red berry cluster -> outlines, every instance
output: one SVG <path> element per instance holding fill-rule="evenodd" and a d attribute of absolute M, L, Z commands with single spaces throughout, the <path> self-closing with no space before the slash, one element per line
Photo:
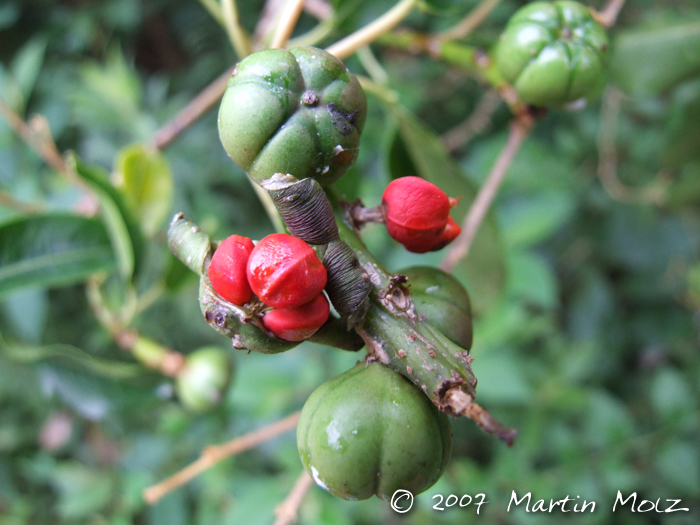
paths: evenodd
<path fill-rule="evenodd" d="M 382 208 L 385 224 L 389 234 L 411 252 L 418 253 L 439 250 L 455 239 L 461 233 L 461 227 L 449 216 L 450 208 L 458 201 L 449 198 L 440 188 L 422 178 L 413 175 L 396 179 L 387 186 L 382 196 Z"/>
<path fill-rule="evenodd" d="M 254 294 L 264 303 L 274 308 L 265 313 L 262 320 L 265 327 L 277 337 L 290 341 L 302 341 L 314 334 L 329 318 L 329 304 L 322 292 L 327 282 L 327 271 L 312 248 L 299 238 L 285 234 L 275 234 L 265 237 L 255 247 L 249 238 L 233 235 L 224 240 L 213 255 L 208 272 L 209 279 L 214 290 L 226 300 L 240 307 L 249 302 Z"/>

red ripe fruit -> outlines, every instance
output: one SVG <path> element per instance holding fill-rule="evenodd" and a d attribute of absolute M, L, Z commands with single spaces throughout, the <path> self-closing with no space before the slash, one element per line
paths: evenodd
<path fill-rule="evenodd" d="M 432 251 L 438 250 L 444 247 L 450 243 L 460 234 L 462 230 L 461 228 L 452 217 L 448 217 L 448 222 L 436 246 L 432 248 L 431 252 Z"/>
<path fill-rule="evenodd" d="M 303 341 L 311 336 L 326 322 L 329 316 L 329 302 L 322 293 L 307 303 L 293 308 L 276 308 L 266 313 L 263 318 L 263 323 L 266 328 L 279 338 L 289 341 Z"/>
<path fill-rule="evenodd" d="M 264 238 L 256 245 L 249 258 L 247 272 L 248 281 L 253 291 L 265 304 L 278 308 L 289 308 L 304 305 L 320 294 L 327 282 L 327 271 L 312 248 L 299 238 L 285 234 L 273 234 Z"/>
<path fill-rule="evenodd" d="M 448 237 L 443 236 L 450 220 L 449 215 L 451 202 L 447 195 L 438 187 L 422 178 L 413 176 L 407 176 L 392 181 L 385 190 L 382 199 L 382 205 L 385 224 L 389 234 L 409 251 L 417 253 L 422 253 L 439 249 L 449 243 L 456 236 L 451 233 L 460 227 L 452 220 Z"/>
<path fill-rule="evenodd" d="M 227 301 L 236 305 L 241 306 L 248 302 L 252 296 L 252 291 L 246 275 L 249 256 L 254 249 L 254 245 L 250 238 L 233 235 L 223 241 L 213 255 L 208 271 L 208 276 L 214 290 Z"/>

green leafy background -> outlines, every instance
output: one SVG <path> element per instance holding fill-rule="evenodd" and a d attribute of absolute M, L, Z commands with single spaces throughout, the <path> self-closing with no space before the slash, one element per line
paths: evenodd
<path fill-rule="evenodd" d="M 0 440 L 0 524 L 272 524 L 274 508 L 288 493 L 301 470 L 293 431 L 219 465 L 149 508 L 142 500 L 142 490 L 193 461 L 205 445 L 228 440 L 295 412 L 320 383 L 350 368 L 360 356 L 306 343 L 279 356 L 235 354 L 237 374 L 221 406 L 198 416 L 181 408 L 170 380 L 145 369 L 117 345 L 91 312 L 85 280 L 99 278 L 107 305 L 127 305 L 131 296 L 148 297 L 130 320 L 143 335 L 185 354 L 205 345 L 231 346 L 204 323 L 197 302 L 197 279 L 169 255 L 165 242 L 166 218 L 181 210 L 216 239 L 236 233 L 258 239 L 274 230 L 244 173 L 231 163 L 217 140 L 215 111 L 209 112 L 160 155 L 148 145 L 157 130 L 237 59 L 224 32 L 195 1 L 102 0 L 98 1 L 5 0 L 0 6 L 0 98 L 23 118 L 43 115 L 60 151 L 75 151 L 77 183 L 67 181 L 50 168 L 0 119 Z M 698 524 L 700 517 L 700 9 L 696 0 L 629 0 L 611 34 L 610 86 L 604 100 L 619 100 L 616 138 L 619 180 L 634 196 L 660 186 L 660 200 L 620 200 L 598 179 L 598 143 L 605 107 L 598 101 L 577 112 L 547 114 L 521 149 L 470 255 L 454 272 L 470 290 L 476 310 L 474 356 L 479 401 L 502 421 L 521 430 L 517 444 L 510 450 L 466 420 L 454 421 L 454 455 L 444 478 L 417 499 L 411 512 L 399 516 L 383 501 L 344 502 L 313 486 L 299 511 L 302 524 L 449 523 L 537 524 L 541 523 Z M 372 95 L 359 162 L 337 186 L 346 196 L 375 206 L 390 178 L 417 173 L 464 197 L 455 215 L 461 218 L 506 140 L 509 110 L 499 106 L 486 128 L 450 156 L 440 136 L 467 119 L 485 92 L 472 71 L 382 45 L 373 45 L 399 106 Z M 438 0 L 406 19 L 406 26 L 429 34 L 448 28 L 478 3 L 474 0 Z M 368 247 L 392 270 L 415 264 L 438 264 L 445 253 L 407 254 L 376 224 L 363 233 Z M 338 22 L 323 46 L 364 25 L 391 7 L 391 1 L 333 0 Z M 547 500 L 566 497 L 597 502 L 593 514 L 507 512 L 511 491 Z M 651 500 L 681 499 L 687 513 L 611 511 L 618 491 Z M 503 0 L 484 24 L 462 43 L 488 49 L 520 2 Z M 478 515 L 474 506 L 433 511 L 434 495 L 480 494 L 488 500 Z M 239 3 L 243 25 L 252 33 L 263 5 L 260 0 Z M 354 56 L 346 62 L 353 72 L 367 76 L 366 64 Z M 304 13 L 295 35 L 313 28 L 315 19 Z"/>

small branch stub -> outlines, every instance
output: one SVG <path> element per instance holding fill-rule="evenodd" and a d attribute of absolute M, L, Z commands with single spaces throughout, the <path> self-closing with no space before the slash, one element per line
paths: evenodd
<path fill-rule="evenodd" d="M 518 434 L 518 430 L 505 427 L 486 410 L 476 403 L 471 395 L 467 393 L 460 388 L 452 388 L 447 391 L 444 397 L 446 403 L 450 410 L 458 415 L 463 415 L 475 421 L 485 432 L 496 435 L 499 439 L 505 442 L 509 447 L 513 445 L 514 441 Z"/>
<path fill-rule="evenodd" d="M 208 235 L 202 231 L 190 220 L 184 217 L 183 213 L 178 213 L 173 218 L 168 231 L 168 246 L 171 252 L 191 270 L 199 275 L 202 274 L 205 261 L 210 254 L 211 250 L 211 241 Z"/>

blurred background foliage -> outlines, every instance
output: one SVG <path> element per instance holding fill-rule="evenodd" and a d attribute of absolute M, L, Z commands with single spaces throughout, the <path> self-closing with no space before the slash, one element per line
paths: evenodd
<path fill-rule="evenodd" d="M 62 177 L 19 138 L 4 119 L 0 124 L 0 523 L 178 524 L 271 523 L 273 507 L 285 497 L 301 470 L 293 431 L 225 462 L 150 507 L 142 501 L 142 490 L 192 461 L 206 444 L 222 442 L 296 412 L 317 385 L 351 367 L 360 356 L 307 343 L 283 355 L 232 354 L 237 370 L 232 387 L 215 411 L 190 413 L 177 401 L 172 380 L 143 367 L 114 341 L 120 321 L 154 341 L 185 354 L 209 344 L 228 350 L 231 344 L 209 329 L 198 310 L 196 278 L 175 261 L 165 246 L 166 218 L 181 210 L 217 239 L 236 233 L 259 239 L 274 229 L 243 173 L 228 160 L 217 138 L 215 110 L 208 113 L 159 155 L 148 145 L 160 127 L 237 60 L 225 32 L 200 4 L 192 0 L 4 0 L 0 7 L 0 98 L 14 111 L 44 135 L 50 131 L 60 151 L 75 151 L 77 179 Z M 516 158 L 467 266 L 455 273 L 467 285 L 477 308 L 473 354 L 480 403 L 506 424 L 520 428 L 520 438 L 511 450 L 464 419 L 454 422 L 455 449 L 450 467 L 438 484 L 419 497 L 413 511 L 399 517 L 382 501 L 345 502 L 313 487 L 300 509 L 300 523 L 541 523 L 700 524 L 700 8 L 695 0 L 639 0 L 628 2 L 611 34 L 611 84 L 600 101 L 576 112 L 551 112 L 543 118 Z M 473 69 L 377 43 L 369 56 L 346 60 L 352 72 L 371 76 L 397 95 L 401 108 L 369 95 L 369 119 L 358 164 L 338 185 L 348 198 L 376 205 L 389 178 L 417 172 L 464 196 L 464 210 L 504 144 L 511 113 L 475 77 Z M 322 47 L 375 19 L 393 5 L 387 0 L 333 0 L 336 20 Z M 427 34 L 446 30 L 478 4 L 477 0 L 429 0 L 426 11 L 413 13 L 403 25 Z M 444 253 L 409 255 L 378 226 L 368 226 L 363 238 L 391 271 L 417 263 L 437 265 Z M 512 490 L 547 500 L 568 497 L 597 502 L 594 514 L 533 514 L 507 508 Z M 669 514 L 610 512 L 618 490 L 648 500 L 679 498 L 690 511 Z M 520 2 L 503 0 L 479 28 L 459 43 L 488 49 Z M 473 507 L 433 511 L 433 494 L 487 494 L 479 516 Z M 263 7 L 262 0 L 239 2 L 243 26 L 252 34 Z M 305 12 L 294 35 L 313 29 L 317 19 Z M 475 110 L 486 114 L 479 127 L 464 125 Z"/>

